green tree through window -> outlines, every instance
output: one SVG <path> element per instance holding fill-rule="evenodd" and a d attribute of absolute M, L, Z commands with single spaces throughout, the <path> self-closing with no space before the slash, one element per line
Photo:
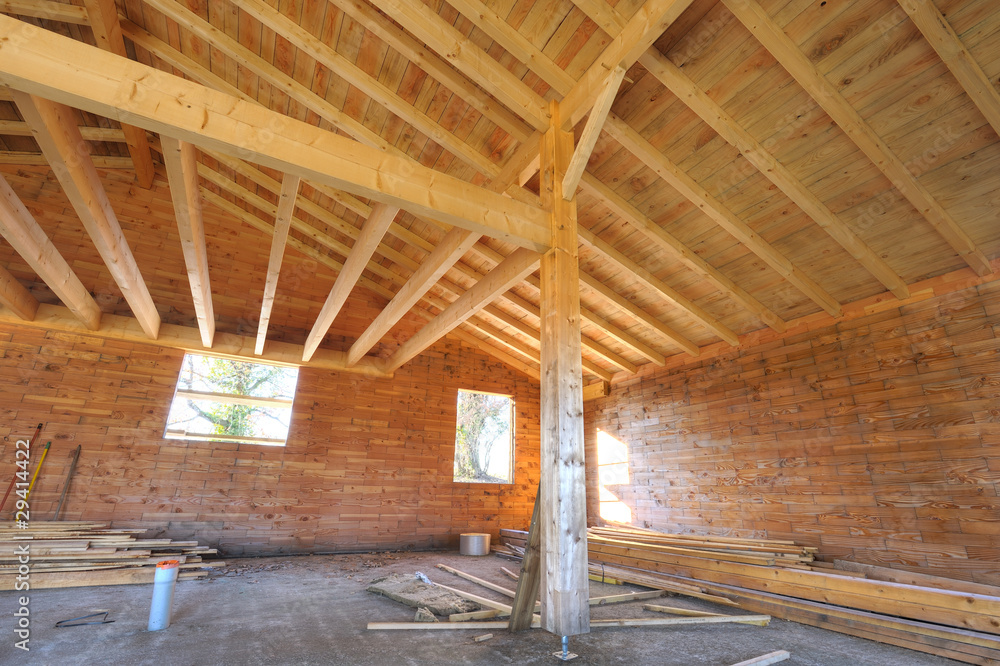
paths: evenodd
<path fill-rule="evenodd" d="M 454 481 L 461 482 L 512 483 L 513 433 L 513 400 L 508 396 L 460 390 L 458 393 Z"/>

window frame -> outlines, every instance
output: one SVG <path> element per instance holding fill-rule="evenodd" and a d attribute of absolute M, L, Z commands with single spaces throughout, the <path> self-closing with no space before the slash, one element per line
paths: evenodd
<path fill-rule="evenodd" d="M 162 438 L 168 440 L 209 443 L 230 443 L 261 446 L 278 447 L 286 447 L 291 429 L 295 395 L 297 391 L 300 367 L 284 363 L 236 357 L 219 354 L 185 351 L 169 407 Z M 288 429 L 283 439 L 223 434 L 190 433 L 186 430 L 171 430 L 169 420 L 174 404 L 178 398 L 207 401 L 214 403 L 233 405 L 245 405 L 288 409 L 289 421 Z M 182 374 L 189 356 L 211 359 L 220 359 L 261 366 L 295 370 L 296 378 L 291 398 L 268 398 L 229 393 L 197 391 L 181 388 Z"/>
<path fill-rule="evenodd" d="M 455 418 L 455 434 L 453 442 L 452 469 L 451 479 L 453 484 L 490 485 L 502 486 L 515 484 L 516 423 L 516 400 L 513 394 L 476 389 L 460 388 L 456 391 L 455 405 L 456 409 Z M 510 421 L 509 436 L 510 440 L 509 455 L 509 473 L 506 481 L 481 481 L 455 478 L 455 465 L 457 461 L 458 441 L 458 411 L 459 401 L 462 393 L 470 393 L 496 396 L 508 399 L 510 410 Z"/>

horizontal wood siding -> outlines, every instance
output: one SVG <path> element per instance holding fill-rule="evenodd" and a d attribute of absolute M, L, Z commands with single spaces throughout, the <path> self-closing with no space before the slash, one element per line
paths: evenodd
<path fill-rule="evenodd" d="M 613 383 L 610 396 L 586 403 L 589 501 L 592 524 L 599 521 L 596 433 L 599 428 L 629 445 L 629 484 L 607 488 L 631 509 L 635 524 L 665 531 L 788 539 L 820 548 L 821 559 L 846 558 L 1000 585 L 1000 281 L 993 281 L 861 317 L 760 340 Z"/>
<path fill-rule="evenodd" d="M 71 451 L 79 444 L 83 448 L 62 519 L 111 521 L 115 527 L 140 526 L 174 539 L 196 538 L 231 555 L 370 550 L 456 546 L 461 532 L 498 532 L 500 527 L 527 526 L 539 477 L 538 383 L 475 351 L 447 339 L 396 372 L 391 381 L 306 369 L 301 370 L 288 445 L 284 448 L 165 440 L 161 438 L 183 355 L 176 350 L 3 325 L 0 329 L 0 468 L 5 484 L 14 472 L 14 441 L 30 436 L 38 422 L 46 424 L 32 455 L 32 468 L 47 440 L 53 443 L 30 501 L 32 519 L 51 519 L 69 467 Z M 452 483 L 456 399 L 459 388 L 514 394 L 516 402 L 516 468 L 514 485 Z"/>

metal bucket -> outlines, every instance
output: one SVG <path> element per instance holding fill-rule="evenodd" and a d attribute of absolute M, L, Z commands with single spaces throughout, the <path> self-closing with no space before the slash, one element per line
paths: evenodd
<path fill-rule="evenodd" d="M 460 535 L 460 554 L 470 556 L 484 556 L 489 554 L 490 550 L 490 534 L 486 533 L 466 533 Z"/>

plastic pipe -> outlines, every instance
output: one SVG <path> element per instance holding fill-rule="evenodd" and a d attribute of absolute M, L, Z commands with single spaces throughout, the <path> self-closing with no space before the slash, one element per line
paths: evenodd
<path fill-rule="evenodd" d="M 159 562 L 156 566 L 153 595 L 148 624 L 148 631 L 157 631 L 167 628 L 170 624 L 173 593 L 179 570 L 179 560 L 166 560 Z"/>

